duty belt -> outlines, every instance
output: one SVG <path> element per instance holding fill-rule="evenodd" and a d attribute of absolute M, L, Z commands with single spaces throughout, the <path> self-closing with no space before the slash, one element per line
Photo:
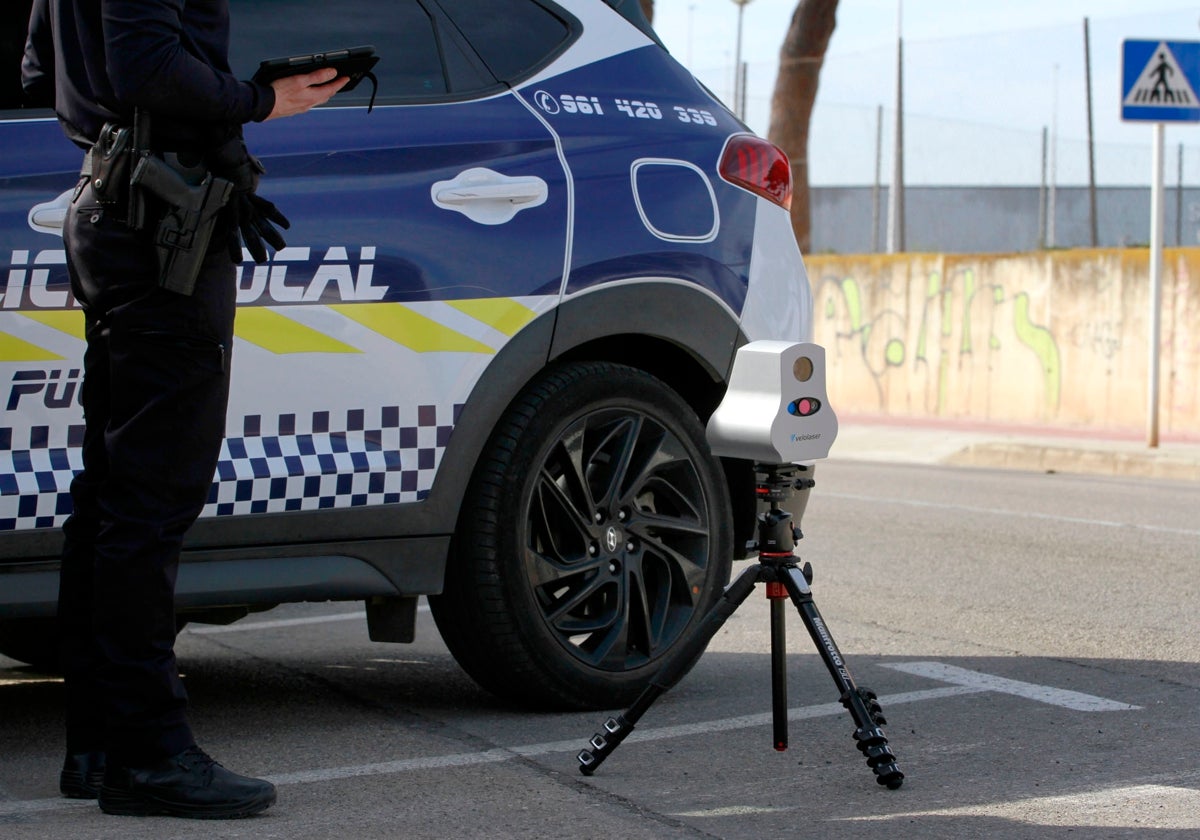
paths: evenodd
<path fill-rule="evenodd" d="M 156 199 L 162 211 L 156 225 L 154 238 L 160 270 L 158 282 L 164 288 L 186 295 L 191 295 L 220 211 L 226 204 L 233 190 L 232 182 L 212 175 L 204 165 L 185 166 L 176 153 L 151 152 L 144 141 L 149 129 L 148 118 L 139 112 L 135 116 L 134 127 L 105 124 L 95 145 L 86 153 L 81 175 L 87 176 L 95 199 L 135 231 L 147 226 L 146 198 Z"/>

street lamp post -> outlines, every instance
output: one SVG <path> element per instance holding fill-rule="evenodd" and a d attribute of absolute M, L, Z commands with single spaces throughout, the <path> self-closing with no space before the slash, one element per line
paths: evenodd
<path fill-rule="evenodd" d="M 745 75 L 742 62 L 742 36 L 744 7 L 752 0 L 732 0 L 738 7 L 738 17 L 735 58 L 734 79 L 734 94 L 733 98 L 734 110 L 740 120 L 745 121 Z"/>
<path fill-rule="evenodd" d="M 904 252 L 906 248 L 905 237 L 904 164 L 904 151 L 903 128 L 904 123 L 903 90 L 902 0 L 897 0 L 897 24 L 896 85 L 894 160 L 892 176 L 892 185 L 889 191 L 887 246 L 888 253 Z"/>

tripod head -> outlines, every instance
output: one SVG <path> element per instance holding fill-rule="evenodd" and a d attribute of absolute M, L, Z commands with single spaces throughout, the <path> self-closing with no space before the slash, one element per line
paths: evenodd
<path fill-rule="evenodd" d="M 767 509 L 758 513 L 757 538 L 747 547 L 754 551 L 758 551 L 764 562 L 792 561 L 795 545 L 804 536 L 797 524 L 807 504 L 809 494 L 815 483 L 812 477 L 812 466 L 793 464 L 771 464 L 755 463 L 756 486 L 755 491 L 757 501 L 767 504 Z M 780 505 L 797 495 L 801 496 L 801 515 L 794 518 L 793 513 L 781 509 Z"/>
<path fill-rule="evenodd" d="M 774 504 L 785 501 L 793 497 L 798 491 L 803 492 L 811 489 L 816 484 L 811 476 L 814 471 L 810 466 L 798 464 L 775 464 L 755 463 L 756 495 L 760 500 Z"/>

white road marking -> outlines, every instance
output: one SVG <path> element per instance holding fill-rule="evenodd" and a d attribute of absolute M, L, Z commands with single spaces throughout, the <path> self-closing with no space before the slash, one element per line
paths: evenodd
<path fill-rule="evenodd" d="M 582 735 L 574 739 L 456 754 L 422 757 L 385 762 L 302 771 L 264 776 L 276 785 L 315 783 L 366 776 L 386 775 L 422 770 L 492 764 L 524 757 L 533 757 L 558 753 L 574 754 L 586 746 L 587 738 Z M 648 742 L 674 738 L 710 735 L 715 732 L 766 726 L 772 722 L 769 713 L 682 725 L 634 730 L 625 743 Z M 963 686 L 946 687 L 891 695 L 880 699 L 881 703 L 890 706 L 978 693 L 985 689 Z M 60 798 L 0 802 L 0 817 L 72 807 L 90 803 Z M 789 709 L 788 719 L 793 721 L 846 713 L 839 702 Z"/>
<path fill-rule="evenodd" d="M 27 814 L 45 811 L 52 811 L 62 809 L 76 808 L 84 806 L 98 807 L 94 801 L 77 799 L 55 798 L 50 799 L 30 800 L 6 802 L 0 802 L 0 817 Z"/>
<path fill-rule="evenodd" d="M 716 818 L 749 816 L 779 813 L 794 810 L 791 806 L 739 806 L 735 805 L 715 808 L 706 810 L 698 810 L 672 813 L 671 816 L 686 818 Z"/>
<path fill-rule="evenodd" d="M 1156 830 L 1164 832 L 1200 829 L 1200 792 L 1185 785 L 1130 784 L 1125 786 L 1107 787 L 1077 793 L 982 803 L 956 807 L 844 818 L 845 822 L 895 822 L 906 824 L 915 819 L 926 817 L 984 817 L 1032 825 L 1078 828 L 1123 828 L 1150 833 Z"/>
<path fill-rule="evenodd" d="M 1099 712 L 1136 710 L 1141 707 L 1078 692 L 1004 678 L 937 662 L 912 662 L 882 665 L 887 668 L 982 691 L 992 691 L 1021 697 L 1078 711 Z"/>
<path fill-rule="evenodd" d="M 1153 532 L 1200 536 L 1200 530 L 1142 524 L 1109 520 L 1103 520 L 988 507 L 982 507 L 907 499 L 839 493 L 822 491 L 822 496 L 874 503 L 902 505 L 906 506 L 959 511 L 980 514 L 986 514 L 1027 518 L 1111 528 L 1128 528 Z"/>
<path fill-rule="evenodd" d="M 523 757 L 533 757 L 558 753 L 577 753 L 588 744 L 585 736 L 568 740 L 510 747 L 470 753 L 399 760 L 395 761 L 290 773 L 268 777 L 274 784 L 281 785 L 328 781 L 361 776 L 390 774 L 417 770 L 487 764 Z M 709 736 L 716 733 L 770 725 L 773 715 L 766 713 L 681 725 L 633 730 L 624 743 L 647 742 L 686 737 Z M 891 695 L 879 701 L 890 706 L 982 692 L 984 689 L 960 686 Z M 792 721 L 843 714 L 845 710 L 839 702 L 788 709 L 788 719 Z M 597 720 L 595 728 L 602 722 Z"/>
<path fill-rule="evenodd" d="M 366 617 L 364 612 L 353 612 L 309 617 L 249 622 L 237 622 L 230 625 L 186 627 L 185 632 L 203 635 L 271 629 L 343 621 L 360 620 L 365 622 Z M 426 604 L 422 604 L 417 608 L 419 612 L 428 612 L 430 607 Z"/>
<path fill-rule="evenodd" d="M 271 629 L 332 622 L 358 620 L 365 621 L 365 613 L 356 612 L 321 616 L 251 622 L 212 626 L 187 627 L 185 632 L 203 635 Z"/>
<path fill-rule="evenodd" d="M 1084 694 L 1002 678 L 936 662 L 915 662 L 883 665 L 899 671 L 951 683 L 947 687 L 893 694 L 878 699 L 885 709 L 892 706 L 994 691 L 1084 711 L 1134 710 L 1138 707 Z M 586 736 L 569 740 L 495 748 L 489 750 L 293 772 L 266 776 L 276 785 L 317 783 L 366 776 L 387 775 L 422 770 L 492 764 L 524 757 L 534 757 L 558 753 L 576 753 L 586 745 Z M 766 726 L 773 720 L 770 712 L 687 724 L 634 730 L 625 743 L 650 742 L 671 739 L 710 736 L 714 733 Z M 74 807 L 90 803 L 58 798 L 0 802 L 0 817 Z M 841 704 L 835 702 L 788 709 L 788 721 L 794 721 L 846 714 Z M 309 623 L 362 616 L 355 613 L 284 621 Z M 258 625 L 291 626 L 282 622 L 259 622 Z"/>

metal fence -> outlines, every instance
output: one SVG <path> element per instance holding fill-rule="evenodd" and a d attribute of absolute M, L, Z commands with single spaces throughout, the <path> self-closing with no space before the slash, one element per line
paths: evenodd
<path fill-rule="evenodd" d="M 905 245 L 908 250 L 1023 250 L 1040 247 L 1090 245 L 1089 152 L 1097 188 L 1097 245 L 1118 246 L 1148 242 L 1152 131 L 1148 125 L 1120 122 L 1120 56 L 1122 39 L 1146 37 L 1139 16 L 1130 15 L 1089 20 L 1094 141 L 1089 151 L 1087 74 L 1083 22 L 1026 29 L 1015 19 L 1010 30 L 964 37 L 904 40 L 904 121 Z M 813 250 L 867 250 L 887 237 L 873 232 L 870 191 L 878 183 L 886 220 L 895 138 L 896 43 L 858 52 L 841 52 L 836 29 L 823 68 L 810 131 L 808 162 L 813 194 Z M 1169 127 L 1166 134 L 1167 244 L 1198 245 L 1194 187 L 1200 187 L 1200 127 Z M 774 45 L 748 44 L 746 123 L 765 136 L 778 57 Z M 729 55 L 724 62 L 700 59 L 693 71 L 717 94 L 731 101 L 734 74 Z"/>
<path fill-rule="evenodd" d="M 909 186 L 906 190 L 906 250 L 912 252 L 971 253 L 1018 252 L 1047 247 L 1090 247 L 1089 198 L 1086 187 L 1058 187 L 1055 198 L 1053 240 L 1048 239 L 1049 192 L 1036 187 Z M 817 187 L 812 190 L 812 253 L 858 254 L 885 251 L 888 188 L 856 187 Z M 1098 246 L 1103 247 L 1145 246 L 1149 242 L 1150 187 L 1101 187 L 1097 189 Z M 1200 246 L 1200 188 L 1166 189 L 1165 196 L 1164 244 L 1168 246 Z"/>

